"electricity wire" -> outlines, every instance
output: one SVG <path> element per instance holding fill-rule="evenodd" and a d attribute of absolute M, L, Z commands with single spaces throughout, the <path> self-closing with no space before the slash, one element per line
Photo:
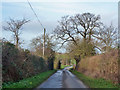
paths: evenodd
<path fill-rule="evenodd" d="M 38 17 L 32 6 L 28 0 L 27 1 L 30 7 L 37 19 L 40 25 L 41 25 L 43 29 L 45 29 Z"/>

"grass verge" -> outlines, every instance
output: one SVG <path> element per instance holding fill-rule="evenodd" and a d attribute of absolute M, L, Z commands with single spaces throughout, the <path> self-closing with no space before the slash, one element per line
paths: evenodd
<path fill-rule="evenodd" d="M 82 81 L 84 81 L 82 82 L 88 86 L 88 87 L 93 88 L 117 88 L 115 89 L 119 88 L 120 90 L 120 86 L 118 85 L 114 85 L 111 81 L 105 80 L 101 78 L 98 79 L 89 77 L 90 76 L 85 76 L 85 75 L 79 72 L 73 70 L 69 70 L 74 74 Z"/>
<path fill-rule="evenodd" d="M 32 77 L 21 80 L 19 82 L 8 84 L 4 84 L 2 88 L 35 88 L 47 79 L 49 78 L 47 77 L 50 77 L 54 72 L 55 74 L 56 70 L 49 70 L 51 71 L 43 72 L 41 73 Z"/>

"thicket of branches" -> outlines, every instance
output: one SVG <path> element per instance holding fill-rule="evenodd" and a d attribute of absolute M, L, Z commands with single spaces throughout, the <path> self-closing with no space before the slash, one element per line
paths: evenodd
<path fill-rule="evenodd" d="M 20 40 L 21 31 L 24 24 L 28 23 L 30 20 L 25 19 L 25 18 L 17 20 L 13 19 L 10 18 L 10 20 L 6 22 L 6 26 L 3 26 L 3 28 L 4 30 L 12 32 L 14 40 L 14 43 L 17 48 L 21 45 L 20 44 L 24 43 L 21 41 Z"/>

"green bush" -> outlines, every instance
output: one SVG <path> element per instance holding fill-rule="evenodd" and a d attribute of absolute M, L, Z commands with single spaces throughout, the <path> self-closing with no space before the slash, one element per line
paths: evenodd
<path fill-rule="evenodd" d="M 16 45 L 14 45 L 9 42 L 2 42 L 2 56 L 3 76 L 2 75 L 3 82 L 15 82 L 25 78 L 27 78 L 31 76 L 35 75 L 41 72 L 48 70 L 47 64 L 46 64 L 44 59 L 42 58 L 31 54 L 29 50 L 18 49 L 14 46 Z"/>

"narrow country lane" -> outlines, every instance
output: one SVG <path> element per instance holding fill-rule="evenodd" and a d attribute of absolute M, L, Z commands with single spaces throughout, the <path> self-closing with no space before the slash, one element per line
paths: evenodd
<path fill-rule="evenodd" d="M 81 81 L 74 75 L 68 70 L 66 70 L 70 67 L 66 67 L 65 69 L 61 70 L 59 70 L 49 78 L 43 83 L 39 86 L 36 88 L 89 88 L 83 84 L 82 81 Z"/>
<path fill-rule="evenodd" d="M 43 83 L 39 86 L 36 88 L 62 88 L 62 79 L 63 75 L 62 70 L 58 70 L 57 72 L 50 77 Z"/>

